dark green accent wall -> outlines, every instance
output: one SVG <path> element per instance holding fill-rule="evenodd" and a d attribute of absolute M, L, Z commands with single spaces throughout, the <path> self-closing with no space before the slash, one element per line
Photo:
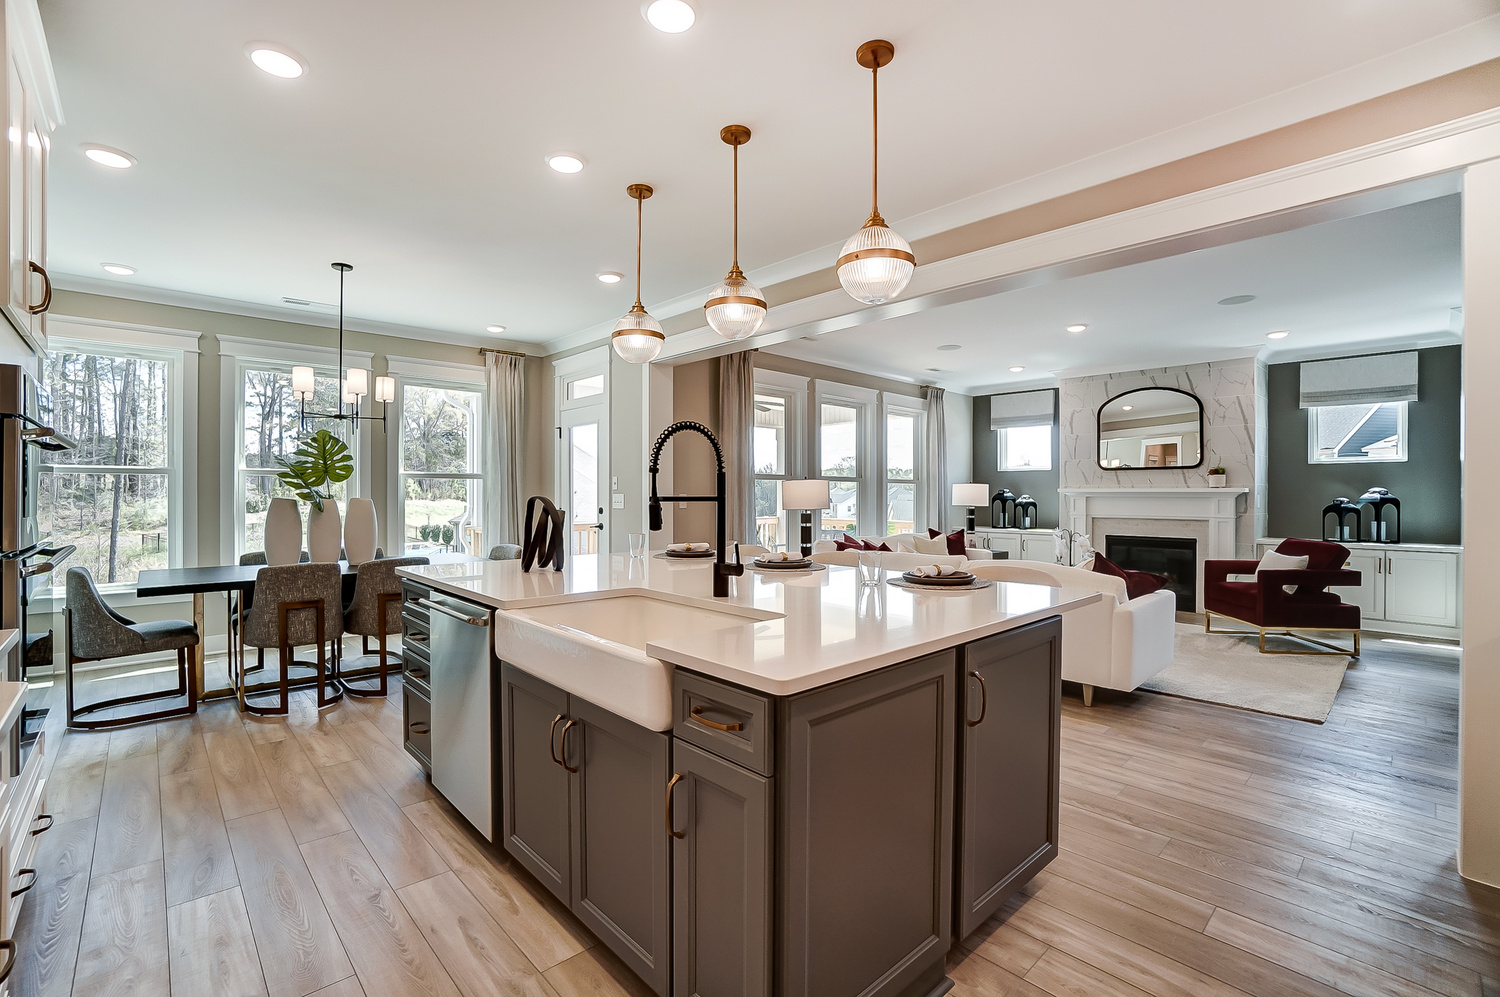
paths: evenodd
<path fill-rule="evenodd" d="M 1460 403 L 1462 352 L 1461 346 L 1419 349 L 1419 400 L 1408 405 L 1408 461 L 1397 463 L 1311 465 L 1308 461 L 1307 411 L 1299 408 L 1299 363 L 1272 364 L 1268 369 L 1269 453 L 1268 480 L 1268 532 L 1273 537 L 1322 537 L 1321 509 L 1337 496 L 1355 498 L 1373 485 L 1388 488 L 1401 502 L 1403 542 L 1461 544 Z"/>
<path fill-rule="evenodd" d="M 990 427 L 990 396 L 975 396 L 973 406 L 973 481 L 986 482 L 992 495 L 1002 487 L 1008 488 L 1018 496 L 1029 494 L 1037 503 L 1037 511 L 1041 527 L 1056 528 L 1060 523 L 1059 498 L 1060 474 L 1059 435 L 1057 431 L 1056 396 L 1054 392 L 1054 429 L 1052 443 L 1052 469 L 1047 471 L 1003 472 L 998 470 L 998 433 Z M 982 527 L 991 525 L 989 507 L 976 510 L 976 524 Z"/>

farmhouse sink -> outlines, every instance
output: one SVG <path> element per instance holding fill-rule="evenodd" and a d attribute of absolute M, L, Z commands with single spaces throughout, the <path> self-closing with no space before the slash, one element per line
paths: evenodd
<path fill-rule="evenodd" d="M 666 730 L 672 726 L 671 667 L 646 653 L 648 644 L 677 635 L 736 627 L 780 617 L 763 611 L 718 605 L 711 608 L 633 591 L 497 613 L 495 617 L 495 652 L 500 658 L 560 688 L 652 730 Z"/>

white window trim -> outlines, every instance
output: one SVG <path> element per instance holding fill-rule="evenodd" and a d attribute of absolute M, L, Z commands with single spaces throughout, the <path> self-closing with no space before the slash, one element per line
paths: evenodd
<path fill-rule="evenodd" d="M 1055 418 L 1054 421 L 1025 426 L 1006 427 L 1010 429 L 1048 428 L 1050 435 L 1046 466 L 1010 467 L 1006 466 L 1005 451 L 1006 429 L 993 430 L 996 435 L 996 470 L 1005 473 L 1026 473 L 1038 471 L 1049 471 L 1053 469 L 1053 452 L 1057 447 L 1057 424 Z"/>
<path fill-rule="evenodd" d="M 569 495 L 569 467 L 567 461 L 567 446 L 562 426 L 596 421 L 599 427 L 598 443 L 601 474 L 598 484 L 599 498 L 604 507 L 604 535 L 600 536 L 599 550 L 607 550 L 612 541 L 608 534 L 611 517 L 613 489 L 606 487 L 610 482 L 610 450 L 611 346 L 605 345 L 553 361 L 554 459 L 553 463 L 555 493 L 567 508 L 572 505 Z M 567 399 L 567 382 L 596 375 L 603 375 L 604 392 L 575 399 Z M 566 508 L 565 535 L 571 545 L 573 509 Z"/>
<path fill-rule="evenodd" d="M 388 370 L 397 380 L 397 390 L 388 427 L 386 452 L 388 521 L 384 546 L 387 552 L 405 554 L 405 535 L 404 482 L 406 475 L 401 466 L 401 449 L 404 430 L 404 395 L 408 385 L 445 389 L 480 392 L 480 402 L 475 418 L 475 465 L 482 463 L 484 450 L 485 414 L 487 410 L 486 385 L 483 369 L 462 365 L 400 357 L 388 357 Z M 468 473 L 423 473 L 410 475 L 428 478 L 462 479 L 483 481 L 482 469 Z M 480 523 L 482 527 L 483 484 L 480 486 Z M 482 557 L 487 551 L 469 551 Z"/>
<path fill-rule="evenodd" d="M 784 435 L 786 450 L 782 474 L 751 473 L 754 480 L 800 480 L 808 478 L 809 433 L 807 425 L 808 407 L 808 379 L 776 371 L 756 369 L 754 373 L 754 386 L 753 393 L 781 398 L 784 402 L 787 423 Z M 783 530 L 783 545 L 789 550 L 800 534 L 800 512 L 782 510 Z M 815 523 L 818 514 L 814 512 Z"/>
<path fill-rule="evenodd" d="M 823 478 L 824 461 L 821 446 L 821 409 L 824 403 L 853 407 L 857 411 L 856 458 L 856 475 L 852 478 L 827 478 L 831 481 L 855 481 L 860 493 L 856 530 L 870 531 L 879 523 L 883 527 L 883 495 L 875 495 L 875 485 L 883 476 L 883 471 L 877 472 L 875 462 L 880 455 L 876 435 L 884 431 L 870 423 L 880 421 L 880 394 L 877 390 L 827 381 L 818 380 L 814 382 L 814 400 L 811 413 L 811 431 L 813 442 L 814 468 Z M 815 536 L 821 527 L 821 512 L 815 515 Z"/>
<path fill-rule="evenodd" d="M 890 525 L 884 514 L 890 483 L 913 484 L 913 533 L 923 528 L 919 524 L 930 522 L 926 508 L 926 496 L 923 482 L 927 468 L 925 449 L 925 428 L 926 412 L 920 400 L 905 396 L 881 392 L 881 413 L 878 422 L 879 444 L 879 477 L 880 525 L 884 534 L 889 535 Z M 913 476 L 910 480 L 890 478 L 887 430 L 887 417 L 892 414 L 913 417 Z"/>
<path fill-rule="evenodd" d="M 1308 464 L 1313 465 L 1361 464 L 1385 464 L 1406 462 L 1409 458 L 1410 442 L 1408 433 L 1409 403 L 1404 401 L 1392 403 L 1369 403 L 1372 407 L 1377 404 L 1398 404 L 1398 427 L 1397 432 L 1400 445 L 1398 456 L 1392 457 L 1356 456 L 1329 458 L 1318 457 L 1317 436 L 1317 418 L 1321 407 L 1308 407 Z"/>

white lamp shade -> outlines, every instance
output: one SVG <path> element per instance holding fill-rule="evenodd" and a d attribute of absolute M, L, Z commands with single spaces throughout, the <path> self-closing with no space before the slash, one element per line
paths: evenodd
<path fill-rule="evenodd" d="M 390 376 L 376 376 L 375 381 L 375 388 L 374 393 L 376 401 L 384 403 L 395 402 L 395 379 Z"/>
<path fill-rule="evenodd" d="M 788 510 L 822 510 L 831 507 L 829 481 L 821 479 L 789 480 L 782 482 L 782 506 Z"/>
<path fill-rule="evenodd" d="M 315 388 L 315 376 L 313 368 L 308 366 L 293 366 L 292 371 L 292 391 L 301 400 L 308 400 L 312 398 Z"/>
<path fill-rule="evenodd" d="M 955 483 L 952 487 L 952 504 L 961 507 L 977 507 L 987 505 L 989 498 L 989 489 L 986 483 Z"/>
<path fill-rule="evenodd" d="M 359 397 L 369 394 L 369 371 L 365 369 L 354 368 L 345 370 L 345 383 L 346 393 Z"/>
<path fill-rule="evenodd" d="M 342 402 L 349 405 L 359 405 L 359 396 L 355 394 L 351 391 L 347 390 L 347 381 L 346 388 L 341 396 Z"/>

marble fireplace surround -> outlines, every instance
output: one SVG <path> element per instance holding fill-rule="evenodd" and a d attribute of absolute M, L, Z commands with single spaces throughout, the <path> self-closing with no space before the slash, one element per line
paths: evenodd
<path fill-rule="evenodd" d="M 1104 551 L 1106 535 L 1153 536 L 1192 539 L 1196 541 L 1198 609 L 1202 608 L 1203 562 L 1208 559 L 1232 559 L 1245 552 L 1239 551 L 1236 538 L 1240 519 L 1248 512 L 1250 488 L 1214 488 L 1170 487 L 1162 488 L 1061 488 L 1063 526 L 1090 535 L 1096 549 Z"/>

